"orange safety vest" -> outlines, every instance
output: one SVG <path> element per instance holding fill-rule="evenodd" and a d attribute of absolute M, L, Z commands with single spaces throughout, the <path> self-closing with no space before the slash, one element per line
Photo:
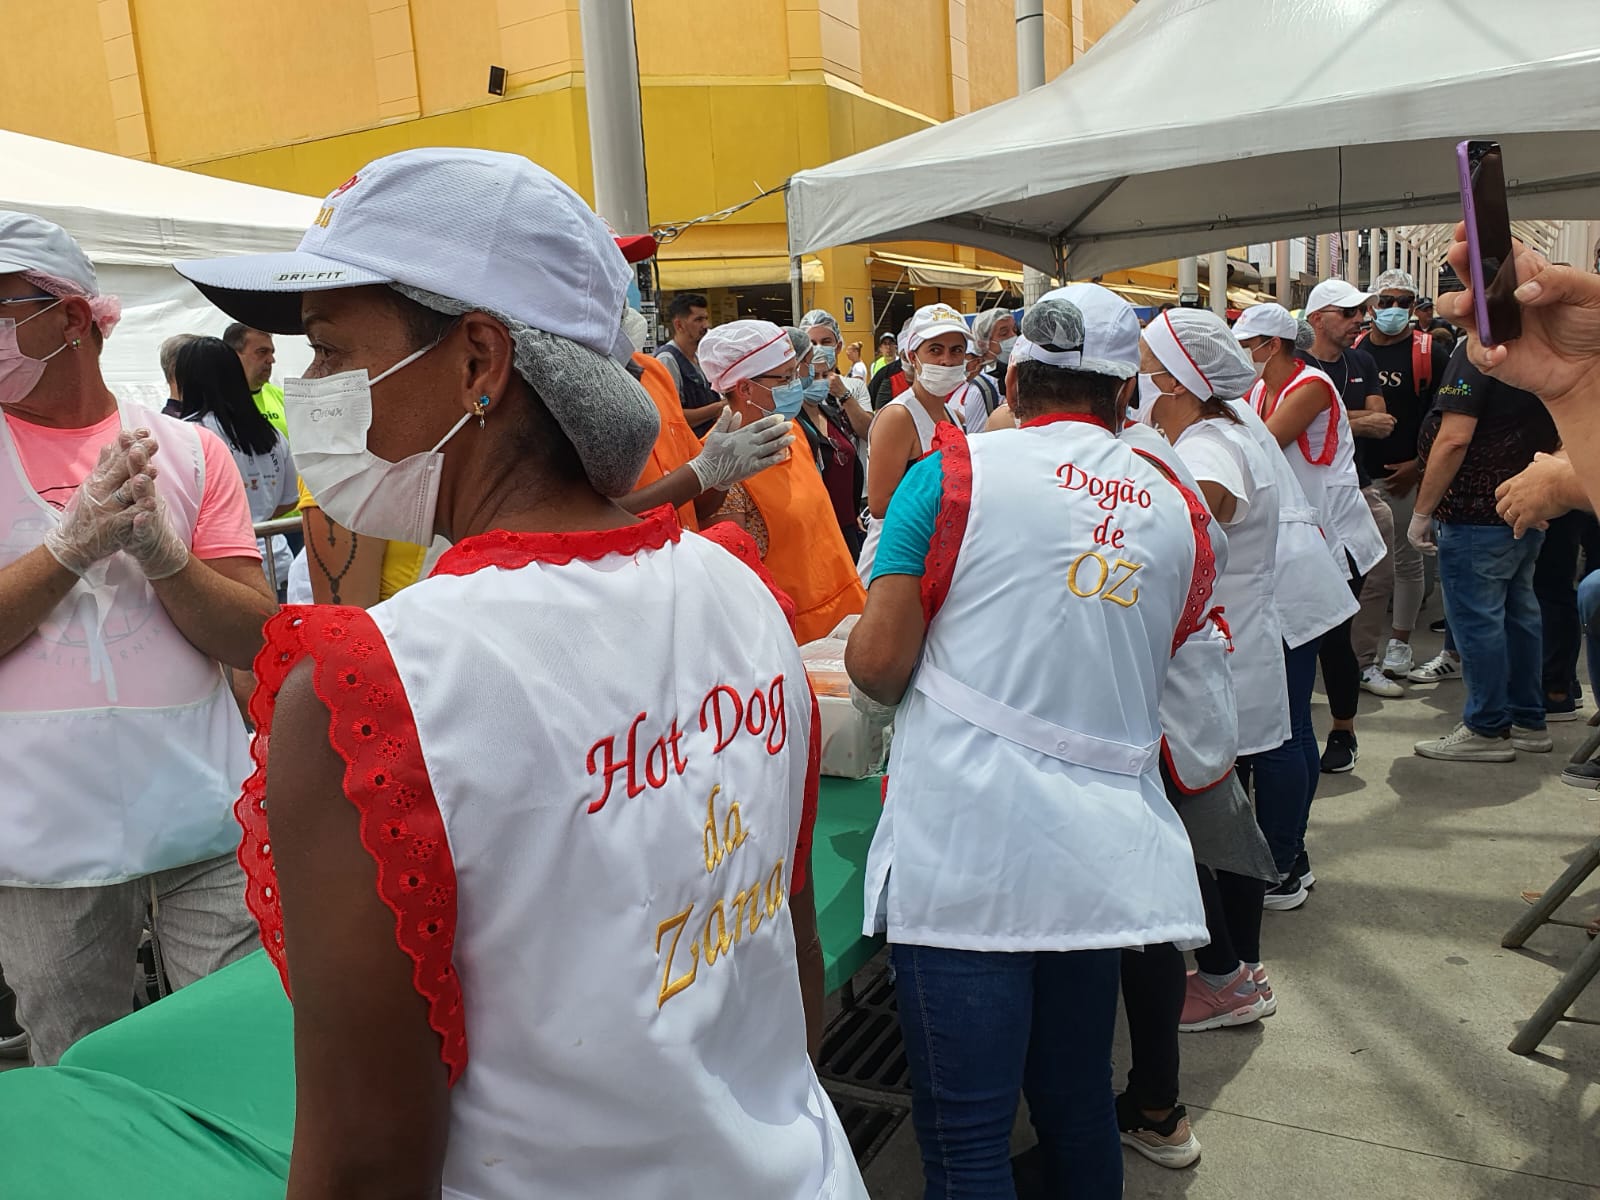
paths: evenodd
<path fill-rule="evenodd" d="M 700 453 L 702 445 L 685 419 L 677 391 L 669 371 L 657 358 L 635 352 L 632 361 L 642 369 L 642 385 L 655 403 L 660 415 L 660 432 L 634 490 L 648 486 L 686 464 Z M 699 529 L 695 506 L 692 500 L 677 508 L 680 521 L 684 529 L 694 531 Z"/>
<path fill-rule="evenodd" d="M 842 535 L 828 494 L 811 455 L 792 451 L 788 460 L 745 480 L 743 484 L 768 527 L 768 549 L 763 564 L 794 603 L 796 611 L 796 636 L 801 645 L 827 636 L 845 617 L 861 613 L 867 597 Z M 794 423 L 794 448 L 807 446 L 803 431 Z"/>

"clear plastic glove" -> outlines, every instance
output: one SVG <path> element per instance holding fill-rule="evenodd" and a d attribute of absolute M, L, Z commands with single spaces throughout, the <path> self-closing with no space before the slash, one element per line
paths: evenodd
<path fill-rule="evenodd" d="M 1434 529 L 1434 519 L 1432 513 L 1416 512 L 1412 516 L 1407 533 L 1408 541 L 1422 553 L 1431 555 L 1437 553 Z"/>
<path fill-rule="evenodd" d="M 775 414 L 767 415 L 747 426 L 742 426 L 742 416 L 726 408 L 706 437 L 702 452 L 688 464 L 699 480 L 702 490 L 724 489 L 788 458 L 788 448 L 794 439 L 788 419 Z"/>
<path fill-rule="evenodd" d="M 129 511 L 131 515 L 120 547 L 138 562 L 147 579 L 154 581 L 174 576 L 187 565 L 190 555 L 189 547 L 171 526 L 166 502 L 156 491 L 153 479 L 147 473 L 133 477 L 128 486 L 133 496 L 133 503 Z"/>
<path fill-rule="evenodd" d="M 898 705 L 886 705 L 875 700 L 862 691 L 852 682 L 850 686 L 850 697 L 853 707 L 866 718 L 867 722 L 874 730 L 881 731 L 892 724 L 898 709 Z"/>
<path fill-rule="evenodd" d="M 103 447 L 95 466 L 70 499 L 57 525 L 45 534 L 44 547 L 65 567 L 81 577 L 94 565 L 119 550 L 133 523 L 131 477 L 140 476 L 152 481 L 155 472 L 149 462 L 157 448 L 145 430 L 121 433 L 116 442 Z"/>

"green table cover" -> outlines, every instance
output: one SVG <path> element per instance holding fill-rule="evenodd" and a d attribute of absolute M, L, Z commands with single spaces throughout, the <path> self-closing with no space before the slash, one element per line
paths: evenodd
<path fill-rule="evenodd" d="M 6 1200 L 251 1200 L 283 1197 L 294 1119 L 292 1013 L 275 970 L 262 950 L 84 1039 L 68 1051 L 57 1069 L 17 1069 L 0 1074 L 0 1198 Z M 878 778 L 857 781 L 823 779 L 814 836 L 812 867 L 827 991 L 834 992 L 874 955 L 880 940 L 862 936 L 864 864 L 881 807 Z"/>

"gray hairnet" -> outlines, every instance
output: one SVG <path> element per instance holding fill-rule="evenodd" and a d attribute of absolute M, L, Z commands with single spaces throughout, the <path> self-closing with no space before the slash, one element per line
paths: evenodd
<path fill-rule="evenodd" d="M 1170 326 L 1183 353 L 1210 386 L 1212 395 L 1223 400 L 1236 399 L 1245 395 L 1255 381 L 1254 369 L 1223 318 L 1208 309 L 1179 308 L 1168 311 L 1163 318 Z M 1146 344 L 1162 363 L 1170 368 L 1167 352 L 1172 344 L 1150 339 L 1147 330 Z"/>
<path fill-rule="evenodd" d="M 1295 340 L 1296 351 L 1300 353 L 1309 353 L 1315 341 L 1315 332 L 1307 320 L 1303 317 L 1298 319 L 1299 330 Z"/>
<path fill-rule="evenodd" d="M 660 432 L 660 417 L 652 399 L 620 363 L 574 341 L 533 328 L 493 310 L 398 283 L 388 285 L 421 306 L 452 316 L 478 310 L 498 320 L 513 337 L 515 370 L 531 386 L 576 449 L 590 482 L 602 495 L 615 498 L 632 491 Z"/>
<path fill-rule="evenodd" d="M 812 350 L 812 346 L 809 335 L 806 331 L 809 326 L 809 322 L 806 327 L 782 327 L 788 336 L 793 347 L 796 357 L 809 363 Z"/>
<path fill-rule="evenodd" d="M 981 345 L 992 337 L 995 327 L 1001 319 L 1014 316 L 1012 310 L 997 307 L 980 312 L 973 320 L 971 328 L 973 339 Z"/>
<path fill-rule="evenodd" d="M 1415 295 L 1417 291 L 1415 280 L 1409 273 L 1398 269 L 1383 271 L 1372 284 L 1373 292 L 1380 292 L 1385 289 L 1403 290 Z"/>
<path fill-rule="evenodd" d="M 806 330 L 819 325 L 829 327 L 842 348 L 843 339 L 839 324 L 829 312 L 819 309 L 814 309 L 804 314 L 799 324 L 799 329 Z M 804 351 L 797 349 L 797 353 L 806 353 Z"/>
<path fill-rule="evenodd" d="M 1021 334 L 1036 346 L 1051 347 L 1067 350 L 1082 348 L 1085 338 L 1085 325 L 1083 315 L 1077 306 L 1063 298 L 1049 298 L 1028 306 L 1023 319 Z"/>

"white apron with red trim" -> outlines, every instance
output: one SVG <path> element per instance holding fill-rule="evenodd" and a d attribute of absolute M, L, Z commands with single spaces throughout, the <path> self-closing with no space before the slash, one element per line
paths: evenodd
<path fill-rule="evenodd" d="M 1354 458 L 1354 442 L 1343 403 L 1333 382 L 1323 371 L 1302 363 L 1298 372 L 1286 384 L 1278 396 L 1309 380 L 1320 381 L 1330 401 L 1294 444 L 1281 448 L 1311 505 L 1321 513 L 1321 527 L 1336 566 L 1345 580 L 1352 578 L 1346 552 L 1360 574 L 1368 573 L 1387 553 L 1387 547 L 1360 489 Z M 1264 380 L 1257 380 L 1247 400 L 1264 421 L 1271 413 Z"/>
<path fill-rule="evenodd" d="M 1159 697 L 1179 625 L 1193 607 L 1197 625 L 1209 602 L 1209 586 L 1192 589 L 1197 552 L 1195 522 L 1180 489 L 1129 446 L 1098 425 L 1069 421 L 990 433 L 971 440 L 970 509 L 945 598 L 928 628 L 922 659 L 897 716 L 885 808 L 868 858 L 865 931 L 887 930 L 889 941 L 988 951 L 1065 951 L 1158 943 L 1201 944 L 1208 940 L 1187 835 L 1163 791 L 1159 773 Z M 960 494 L 962 455 L 945 449 L 946 504 Z"/>
<path fill-rule="evenodd" d="M 1251 404 L 1240 399 L 1226 402 L 1259 447 L 1273 471 L 1279 498 L 1279 521 L 1273 587 L 1274 606 L 1284 643 L 1294 649 L 1338 626 L 1360 609 L 1346 582 L 1347 567 L 1333 560 L 1321 527 L 1321 511 L 1309 501 L 1287 453 L 1283 451 Z"/>
<path fill-rule="evenodd" d="M 453 1091 L 443 1195 L 451 1200 L 519 1200 L 527 1196 L 853 1198 L 866 1196 L 840 1123 L 809 1062 L 788 900 L 807 774 L 812 702 L 798 648 L 776 601 L 748 567 L 704 537 L 688 535 L 658 548 L 437 574 L 372 609 L 410 703 L 459 888 L 454 960 L 463 999 L 468 1062 Z"/>
<path fill-rule="evenodd" d="M 0 831 L 0 885 L 59 887 L 109 884 L 226 854 L 238 844 L 239 830 L 230 809 L 250 768 L 246 730 L 218 664 L 202 655 L 178 630 L 135 561 L 119 551 L 92 569 L 21 645 L 0 659 Z M 156 487 L 181 538 L 190 543 L 204 488 L 204 460 L 196 428 L 133 404 L 122 405 L 122 426 L 150 428 L 158 444 Z M 44 534 L 61 519 L 28 481 L 6 422 L 0 418 L 0 568 L 43 544 Z"/>
<path fill-rule="evenodd" d="M 937 424 L 909 388 L 887 403 L 879 414 L 874 414 L 873 420 L 891 407 L 898 406 L 905 408 L 911 415 L 919 445 L 918 458 L 927 456 L 932 450 Z M 864 586 L 870 586 L 872 569 L 877 545 L 881 534 L 881 519 L 869 516 L 862 548 L 857 558 L 858 572 Z M 944 415 L 954 423 L 954 416 L 947 406 Z"/>
<path fill-rule="evenodd" d="M 1249 755 L 1277 748 L 1289 738 L 1290 726 L 1283 644 L 1274 597 L 1280 505 L 1272 461 L 1245 428 L 1222 418 L 1194 422 L 1178 438 L 1174 448 L 1181 458 L 1186 447 L 1205 440 L 1224 443 L 1223 452 L 1231 451 L 1243 460 L 1247 490 L 1243 515 L 1227 526 L 1229 552 L 1225 569 L 1220 572 L 1214 591 L 1215 602 L 1221 605 L 1231 637 L 1231 651 L 1224 660 L 1232 679 L 1237 715 L 1237 755 Z"/>

